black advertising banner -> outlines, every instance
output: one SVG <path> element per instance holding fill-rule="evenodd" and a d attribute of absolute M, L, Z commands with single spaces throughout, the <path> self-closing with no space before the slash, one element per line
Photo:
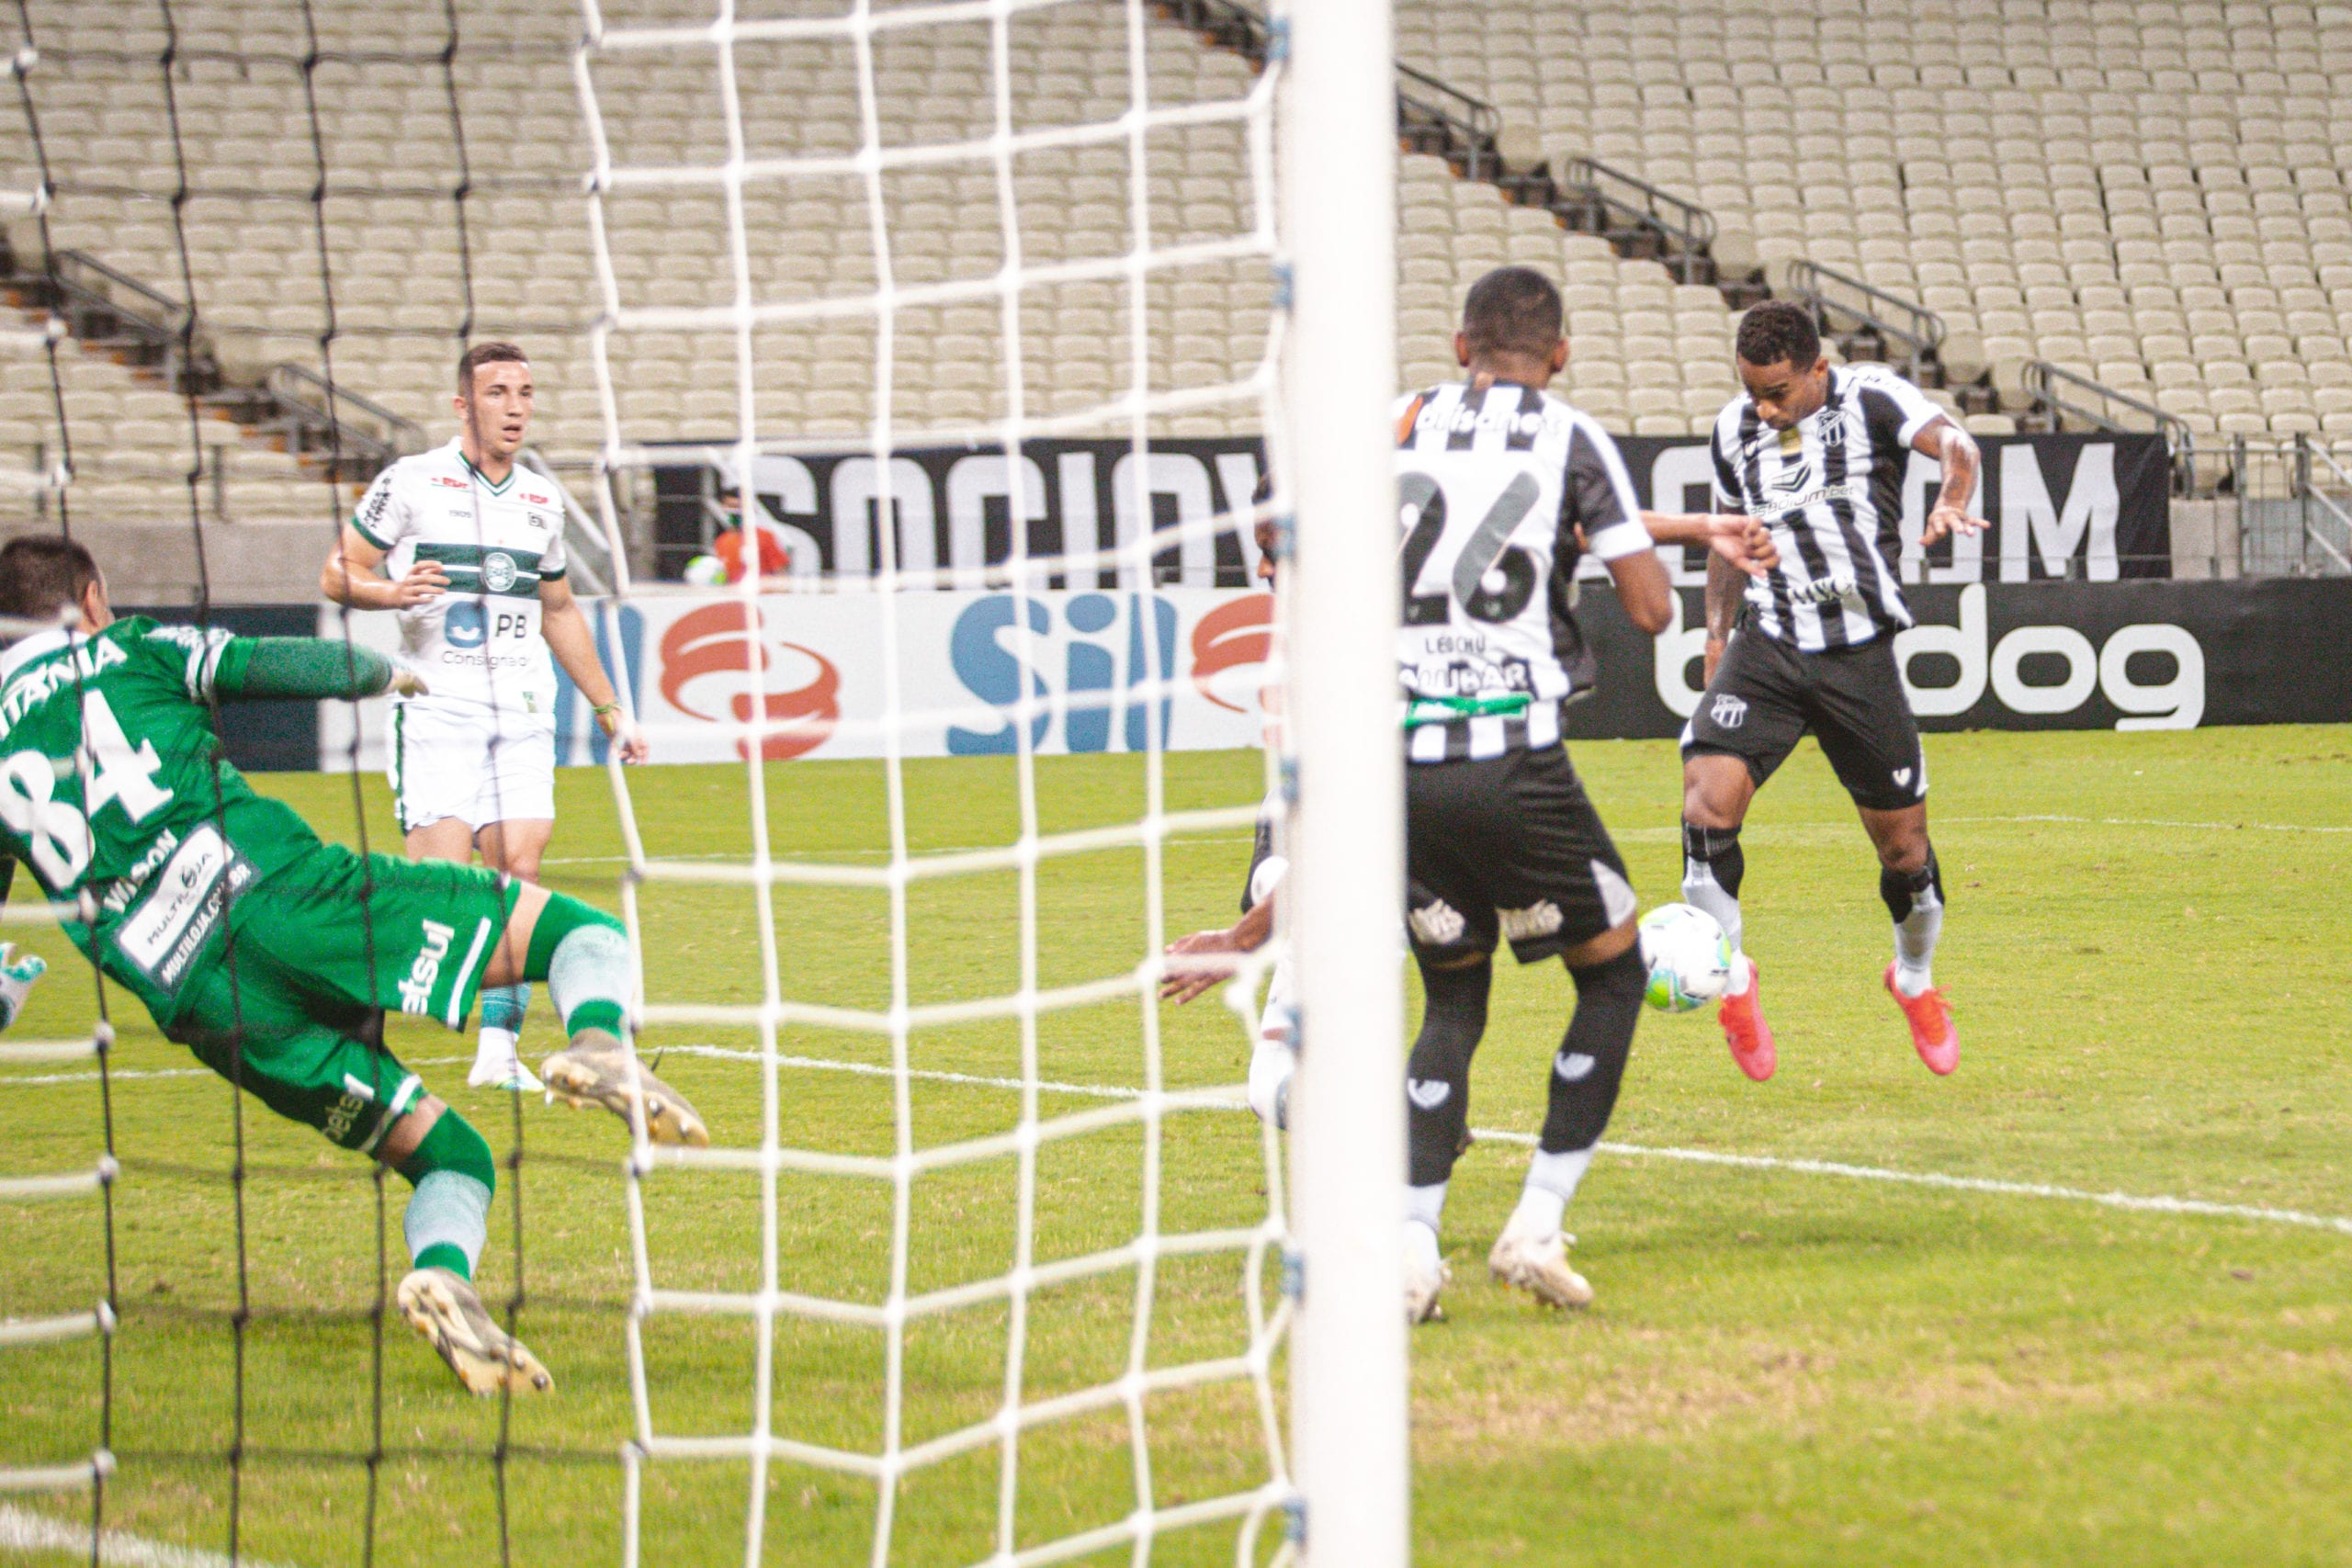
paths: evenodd
<path fill-rule="evenodd" d="M 910 449 L 893 456 L 887 479 L 899 562 L 906 569 L 978 568 L 1001 563 L 1011 553 L 1012 504 L 1020 497 L 1033 554 L 1114 547 L 1146 531 L 1214 516 L 1246 502 L 1262 468 L 1262 444 L 1254 438 L 1159 440 L 1140 460 L 1128 443 L 1113 440 L 1035 440 L 1024 447 L 1017 487 L 1000 448 Z M 1984 463 L 1975 511 L 1992 525 L 1984 534 L 1942 542 L 1922 561 L 1911 545 L 1903 575 L 1930 585 L 2069 580 L 2093 582 L 2170 576 L 2169 472 L 2163 440 L 2151 434 L 1981 437 Z M 762 457 L 752 469 L 760 508 L 795 553 L 795 570 L 854 575 L 872 573 L 881 557 L 879 503 L 885 476 L 870 452 Z M 1619 445 L 1640 500 L 1657 511 L 1707 510 L 1713 463 L 1702 437 L 1619 437 Z M 706 547 L 706 446 L 656 469 L 658 576 L 675 579 Z M 1230 530 L 1160 553 L 1152 576 L 1160 586 L 1246 587 L 1256 560 L 1255 543 Z M 1916 542 L 1939 481 L 1937 461 L 1913 453 L 1899 489 L 1903 537 Z M 1081 587 L 1118 587 L 1114 573 L 1100 572 Z M 1149 507 L 1138 504 L 1136 474 L 1139 460 Z"/>
<path fill-rule="evenodd" d="M 1925 729 L 2182 728 L 2218 725 L 2352 721 L 2352 663 L 2340 651 L 2352 644 L 2352 579 L 2271 579 L 2232 582 L 2036 583 L 1916 587 L 1906 592 L 1918 624 L 1895 640 L 1913 703 Z M 1650 738 L 1676 736 L 1697 703 L 1704 634 L 1700 593 L 1682 591 L 1677 625 L 1655 640 L 1635 630 L 1607 587 L 1585 586 L 1577 613 L 1600 664 L 1599 689 L 1568 709 L 1570 738 Z"/>
<path fill-rule="evenodd" d="M 246 771 L 315 770 L 319 764 L 320 704 L 310 701 L 255 701 L 220 705 L 220 733 L 229 761 Z M 316 637 L 320 630 L 320 612 L 312 605 L 226 606 L 210 611 L 207 623 L 241 637 Z M 146 615 L 166 624 L 194 624 L 198 614 L 187 604 L 171 606 L 119 608 L 120 615 Z"/>

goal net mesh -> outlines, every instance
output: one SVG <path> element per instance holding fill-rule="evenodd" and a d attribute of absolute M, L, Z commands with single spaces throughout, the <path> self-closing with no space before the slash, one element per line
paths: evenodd
<path fill-rule="evenodd" d="M 641 835 L 616 769 L 631 861 L 623 900 L 650 953 L 657 913 L 748 894 L 758 934 L 707 960 L 742 977 L 718 988 L 707 969 L 648 971 L 641 1050 L 681 1031 L 740 1031 L 743 1046 L 694 1046 L 740 1061 L 757 1100 L 707 1150 L 638 1149 L 628 1185 L 635 1289 L 628 1331 L 635 1435 L 626 1452 L 627 1562 L 662 1560 L 649 1490 L 665 1471 L 731 1461 L 748 1466 L 744 1561 L 759 1562 L 785 1531 L 776 1467 L 826 1470 L 873 1483 L 872 1562 L 890 1562 L 929 1476 L 981 1464 L 995 1516 L 971 1562 L 1169 1561 L 1169 1535 L 1215 1526 L 1216 1559 L 1254 1563 L 1278 1548 L 1265 1518 L 1289 1498 L 1272 1375 L 1288 1315 L 1276 1266 L 1285 1237 L 1278 1143 L 1271 1130 L 1170 1148 L 1182 1121 L 1235 1109 L 1262 951 L 1232 992 L 1244 1029 L 1213 1066 L 1168 1059 L 1158 1005 L 1170 846 L 1251 828 L 1256 807 L 1186 806 L 1170 793 L 1167 743 L 1178 678 L 1152 669 L 1138 631 L 1115 684 L 1135 772 L 1129 816 L 1079 821 L 1051 797 L 1035 747 L 1062 702 L 1025 678 L 993 709 L 922 711 L 901 680 L 910 595 L 1100 584 L 1136 599 L 1255 511 L 1156 525 L 1146 464 L 1135 462 L 1115 538 L 1039 543 L 1037 436 L 1116 434 L 1139 456 L 1175 416 L 1214 411 L 1277 430 L 1274 317 L 1242 375 L 1205 375 L 1172 356 L 1163 321 L 1179 284 L 1276 263 L 1272 67 L 1236 98 L 1155 102 L 1148 62 L 1157 19 L 1141 0 L 959 0 L 753 16 L 725 5 L 693 25 L 631 27 L 590 10 L 578 73 L 595 156 L 589 189 L 603 309 L 591 333 L 612 474 L 655 462 L 624 412 L 631 345 L 654 335 L 695 340 L 694 375 L 734 394 L 733 440 L 706 453 L 758 518 L 763 458 L 800 449 L 780 403 L 859 410 L 875 473 L 871 578 L 833 580 L 879 627 L 879 704 L 833 728 L 879 757 L 886 852 L 855 862 L 809 852 L 780 809 L 768 762 L 810 719 L 738 703 L 749 854 L 722 862 L 671 854 Z M 961 440 L 1003 454 L 1004 536 L 978 558 L 955 558 L 898 513 L 905 448 Z M 660 198 L 718 226 L 733 288 L 720 299 L 670 304 L 628 281 L 615 209 Z M 666 63 L 710 79 L 724 118 L 702 158 L 650 155 L 613 133 L 598 96 L 604 75 Z M 775 276 L 746 209 L 807 193 L 842 197 L 865 236 L 870 288 Z M 940 793 L 979 782 L 910 774 L 910 738 L 953 723 L 1010 731 L 1007 810 L 994 841 L 956 843 Z M 695 1205 L 703 1188 L 750 1181 L 758 1207 L 732 1286 L 705 1284 L 666 1254 L 652 1204 Z M 749 1401 L 667 1398 L 653 1342 L 714 1316 L 752 1329 Z M 846 59 L 855 92 L 814 137 L 745 91 L 752 60 L 784 54 Z M 1185 131 L 1223 127 L 1244 154 L 1219 226 L 1169 220 Z M 1046 18 L 1077 18 L 1121 43 L 1127 69 L 1055 102 L 1035 91 L 1057 62 L 1023 40 Z M 1120 346 L 1108 384 L 1057 380 L 1052 322 L 1099 303 Z M 893 62 L 944 32 L 984 39 L 986 68 L 963 81 L 926 82 Z M 1086 180 L 1119 193 L 1123 222 L 1092 235 L 1041 222 Z M 730 637 L 788 637 L 792 610 L 744 578 Z M 947 1347 L 979 1340 L 994 1371 L 986 1391 L 926 1388 Z M 865 925 L 872 969 L 849 985 L 811 955 L 845 919 Z M 1046 663 L 1045 621 L 1009 613 L 997 641 L 1023 673 Z M 777 383 L 795 336 L 816 337 L 818 386 Z M 873 1093 L 820 1096 L 841 1122 L 808 1113 L 813 1080 L 860 1077 Z M 941 175 L 978 175 L 990 197 L 949 209 Z M 797 1379 L 828 1357 L 867 1373 L 828 1372 L 821 1403 Z M 1080 1472 L 1109 1461 L 1124 1482 L 1087 1501 Z M 962 356 L 963 398 L 936 396 L 948 355 Z M 1179 1450 L 1207 1440 L 1236 1462 L 1203 1466 Z"/>

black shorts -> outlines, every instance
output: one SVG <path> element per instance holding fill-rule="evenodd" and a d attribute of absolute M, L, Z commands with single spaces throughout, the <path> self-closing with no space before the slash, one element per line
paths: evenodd
<path fill-rule="evenodd" d="M 1406 788 L 1408 933 L 1417 956 L 1434 963 L 1492 952 L 1504 937 L 1521 964 L 1545 958 L 1609 931 L 1633 917 L 1638 904 L 1618 853 L 1561 746 L 1538 750 L 1514 750 L 1496 759 L 1407 765 Z"/>
<path fill-rule="evenodd" d="M 1682 755 L 1713 752 L 1739 757 L 1760 787 L 1810 728 L 1856 806 L 1873 810 L 1896 810 L 1923 802 L 1928 786 L 1919 732 L 1905 694 L 1890 637 L 1883 636 L 1859 647 L 1808 653 L 1747 628 L 1736 633 L 1681 738 Z"/>

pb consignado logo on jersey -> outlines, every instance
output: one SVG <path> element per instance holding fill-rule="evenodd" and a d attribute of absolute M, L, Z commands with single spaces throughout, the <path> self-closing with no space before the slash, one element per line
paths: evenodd
<path fill-rule="evenodd" d="M 453 648 L 476 649 L 482 646 L 487 637 L 487 618 L 485 610 L 479 602 L 461 600 L 451 603 L 445 615 L 443 626 L 444 639 Z"/>

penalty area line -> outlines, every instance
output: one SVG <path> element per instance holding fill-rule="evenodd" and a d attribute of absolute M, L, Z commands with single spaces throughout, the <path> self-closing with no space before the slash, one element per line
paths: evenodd
<path fill-rule="evenodd" d="M 1612 1155 L 1988 1194 L 2089 1204 L 2131 1212 L 2223 1218 L 2319 1229 L 2352 1236 L 2352 1217 L 2161 1195 L 2145 1195 L 1901 1169 L 1805 1158 L 1732 1154 L 1699 1149 L 1603 1141 L 1598 1148 Z M 885 1066 L 779 1055 L 778 1066 L 888 1078 L 895 1070 Z M 1023 1087 L 1021 1079 L 910 1067 L 907 1076 L 919 1080 L 1017 1090 Z M 1038 1081 L 1038 1091 L 1104 1100 L 1131 1100 L 1141 1092 L 1123 1087 Z M 668 1046 L 673 1053 L 733 1060 L 760 1061 L 760 1052 L 710 1045 Z M 1534 1134 L 1495 1129 L 1473 1129 L 1476 1138 L 1532 1147 L 1539 1141 Z M 1246 1111 L 1246 1101 L 1232 1100 L 1227 1108 Z"/>
<path fill-rule="evenodd" d="M 121 1568 L 232 1568 L 231 1558 L 212 1551 L 155 1541 L 111 1528 L 100 1532 L 98 1562 Z M 51 1516 L 13 1505 L 0 1504 L 0 1550 L 20 1552 L 47 1551 L 87 1552 L 92 1540 L 88 1525 L 73 1526 Z M 243 1568 L 281 1568 L 242 1554 L 236 1561 Z"/>
<path fill-rule="evenodd" d="M 1599 1149 L 1611 1155 L 2094 1205 L 2129 1212 L 2233 1219 L 2323 1230 L 2352 1237 L 2352 1217 L 2172 1196 L 2097 1191 L 2060 1185 L 1916 1171 L 1819 1159 L 1735 1154 L 1710 1150 L 1602 1141 Z M 779 1053 L 778 1067 L 890 1078 L 895 1070 L 887 1066 Z M 907 1076 L 920 1081 L 1009 1090 L 1023 1089 L 1021 1078 L 910 1067 Z M 1136 1100 L 1142 1091 L 1122 1086 L 1080 1084 L 1040 1079 L 1038 1092 L 1108 1100 Z M 660 1053 L 743 1062 L 762 1061 L 759 1051 L 705 1044 L 658 1047 Z M 0 1079 L 0 1085 L 91 1081 L 98 1075 L 86 1072 Z M 1476 1138 L 1532 1147 L 1534 1134 L 1498 1129 L 1473 1129 Z M 117 1072 L 116 1077 L 211 1077 L 209 1068 Z M 470 1064 L 469 1055 L 417 1059 L 417 1066 Z M 1225 1101 L 1227 1110 L 1248 1111 L 1245 1100 Z"/>

